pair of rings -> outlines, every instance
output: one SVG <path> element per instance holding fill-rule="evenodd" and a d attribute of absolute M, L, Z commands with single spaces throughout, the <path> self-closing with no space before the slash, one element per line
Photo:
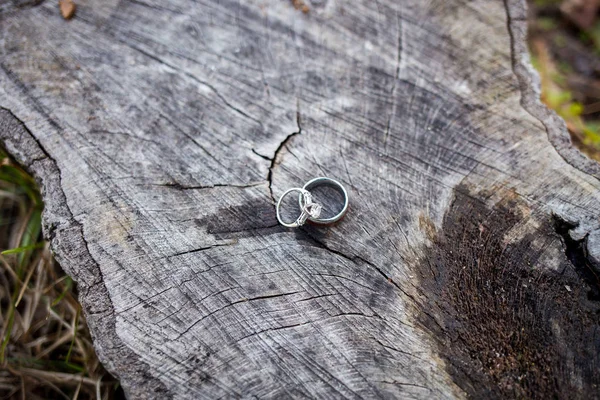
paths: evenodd
<path fill-rule="evenodd" d="M 277 202 L 276 209 L 277 218 L 280 224 L 286 227 L 293 228 L 302 226 L 308 221 L 314 224 L 325 226 L 333 224 L 343 218 L 348 208 L 349 201 L 346 189 L 337 181 L 333 179 L 325 177 L 318 177 L 309 181 L 301 188 L 291 188 L 284 192 Z M 343 205 L 341 210 L 334 216 L 327 218 L 319 218 L 323 209 L 322 205 L 313 201 L 313 197 L 310 190 L 319 186 L 328 186 L 338 191 L 343 197 Z M 292 222 L 285 222 L 281 216 L 281 204 L 283 199 L 289 194 L 295 192 L 299 193 L 298 199 L 301 212 L 296 220 Z"/>

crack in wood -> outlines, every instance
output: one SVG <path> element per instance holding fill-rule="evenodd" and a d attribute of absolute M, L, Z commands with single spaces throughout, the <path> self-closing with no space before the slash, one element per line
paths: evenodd
<path fill-rule="evenodd" d="M 185 185 L 178 182 L 154 183 L 144 183 L 138 185 L 142 186 L 155 186 L 169 188 L 180 191 L 184 191 L 201 190 L 217 188 L 253 188 L 258 186 L 267 185 L 267 181 L 261 181 L 257 182 L 251 182 L 247 184 L 225 183 L 215 183 L 207 185 Z"/>
<path fill-rule="evenodd" d="M 226 246 L 230 246 L 238 243 L 238 241 L 236 240 L 231 240 L 224 243 L 218 243 L 211 245 L 199 248 L 184 251 L 165 256 L 164 258 L 171 258 L 180 256 L 185 255 L 193 254 L 202 252 L 219 247 Z"/>
<path fill-rule="evenodd" d="M 271 162 L 273 159 L 264 155 L 263 155 L 259 153 L 253 148 L 250 150 L 256 155 L 263 159 Z"/>
<path fill-rule="evenodd" d="M 388 282 L 401 292 L 405 296 L 416 304 L 418 303 L 414 296 L 410 294 L 405 290 L 378 266 L 362 257 L 358 255 L 350 256 L 340 251 L 333 249 L 324 242 L 316 237 L 315 233 L 306 226 L 304 226 L 299 229 L 306 234 L 306 238 L 308 239 L 319 247 L 332 253 L 342 257 L 354 264 L 358 260 L 367 265 L 373 269 Z"/>
<path fill-rule="evenodd" d="M 281 293 L 270 295 L 258 296 L 251 298 L 244 298 L 227 304 L 202 316 L 202 317 L 193 323 L 176 337 L 172 340 L 177 340 L 189 332 L 196 326 L 203 321 L 217 313 L 226 309 L 242 303 L 248 303 L 253 301 L 270 299 L 274 298 L 283 297 L 300 293 L 300 291 L 295 291 L 293 292 L 285 293 Z"/>
<path fill-rule="evenodd" d="M 279 160 L 278 159 L 283 148 L 286 147 L 289 142 L 293 137 L 301 134 L 302 132 L 300 112 L 299 105 L 299 99 L 297 99 L 296 116 L 296 121 L 298 129 L 297 131 L 290 134 L 280 142 L 278 146 L 275 151 L 270 163 L 269 170 L 267 177 L 267 181 L 269 182 L 269 190 L 273 206 L 277 203 L 272 190 L 273 171 Z"/>
<path fill-rule="evenodd" d="M 554 228 L 556 233 L 561 236 L 565 247 L 564 251 L 566 256 L 579 276 L 583 280 L 589 285 L 590 289 L 587 296 L 590 301 L 600 301 L 600 278 L 597 274 L 586 254 L 585 248 L 585 244 L 589 235 L 588 233 L 581 240 L 576 240 L 571 237 L 570 231 L 579 225 L 567 221 L 557 214 L 552 214 L 554 221 Z"/>

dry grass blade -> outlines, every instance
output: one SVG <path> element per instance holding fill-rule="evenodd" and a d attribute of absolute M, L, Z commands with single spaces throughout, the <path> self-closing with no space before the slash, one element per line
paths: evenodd
<path fill-rule="evenodd" d="M 124 397 L 117 381 L 106 372 L 98 361 L 80 306 L 77 302 L 72 280 L 62 272 L 53 259 L 48 245 L 41 241 L 41 218 L 42 204 L 34 181 L 22 170 L 11 162 L 4 154 L 0 153 L 0 256 L 0 323 L 2 330 L 0 350 L 0 398 L 43 399 L 55 398 L 76 399 L 115 399 Z"/>

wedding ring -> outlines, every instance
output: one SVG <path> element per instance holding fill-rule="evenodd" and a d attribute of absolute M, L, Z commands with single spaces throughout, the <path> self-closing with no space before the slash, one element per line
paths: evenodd
<path fill-rule="evenodd" d="M 323 186 L 328 186 L 338 191 L 343 197 L 343 208 L 335 215 L 328 218 L 319 218 L 320 214 L 316 216 L 310 214 L 307 219 L 314 224 L 323 225 L 331 225 L 342 219 L 348 210 L 349 202 L 348 193 L 342 184 L 336 180 L 325 177 L 317 177 L 307 182 L 302 189 L 308 191 L 316 187 Z M 302 196 L 299 196 L 299 202 L 301 209 L 306 203 Z"/>
<path fill-rule="evenodd" d="M 333 224 L 342 219 L 346 213 L 349 205 L 348 193 L 341 183 L 333 179 L 325 177 L 318 177 L 309 181 L 301 188 L 292 188 L 285 191 L 279 199 L 276 205 L 276 212 L 278 221 L 282 226 L 293 228 L 302 226 L 308 221 L 314 224 L 325 226 Z M 330 187 L 339 192 L 343 197 L 343 205 L 341 210 L 334 216 L 327 218 L 319 218 L 322 210 L 322 205 L 313 201 L 313 196 L 309 190 L 321 186 L 325 186 Z M 297 219 L 292 222 L 287 222 L 282 219 L 281 212 L 281 204 L 284 198 L 289 194 L 294 192 L 299 192 L 299 204 L 301 212 Z"/>
<path fill-rule="evenodd" d="M 276 209 L 277 218 L 280 224 L 286 227 L 295 228 L 304 225 L 307 219 L 312 218 L 318 218 L 322 209 L 321 205 L 313 202 L 311 193 L 307 190 L 302 188 L 292 188 L 284 192 L 277 202 Z M 298 218 L 293 222 L 284 222 L 280 214 L 282 200 L 289 194 L 296 191 L 299 192 L 299 196 L 302 200 L 301 207 L 300 205 L 301 212 Z"/>

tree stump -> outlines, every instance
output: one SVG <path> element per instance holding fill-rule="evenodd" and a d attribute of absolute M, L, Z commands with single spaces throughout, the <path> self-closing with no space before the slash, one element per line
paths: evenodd
<path fill-rule="evenodd" d="M 55 1 L 16 0 L 0 4 L 0 133 L 4 147 L 39 180 L 45 201 L 44 232 L 62 266 L 75 279 L 99 356 L 131 398 L 423 398 L 599 398 L 600 167 L 573 148 L 563 122 L 539 103 L 537 76 L 529 65 L 526 44 L 526 9 L 522 1 L 402 0 L 304 1 L 79 0 L 73 20 L 63 20 Z M 334 177 L 348 187 L 351 204 L 346 218 L 335 227 L 287 229 L 277 224 L 273 202 L 286 190 L 316 176 Z"/>

